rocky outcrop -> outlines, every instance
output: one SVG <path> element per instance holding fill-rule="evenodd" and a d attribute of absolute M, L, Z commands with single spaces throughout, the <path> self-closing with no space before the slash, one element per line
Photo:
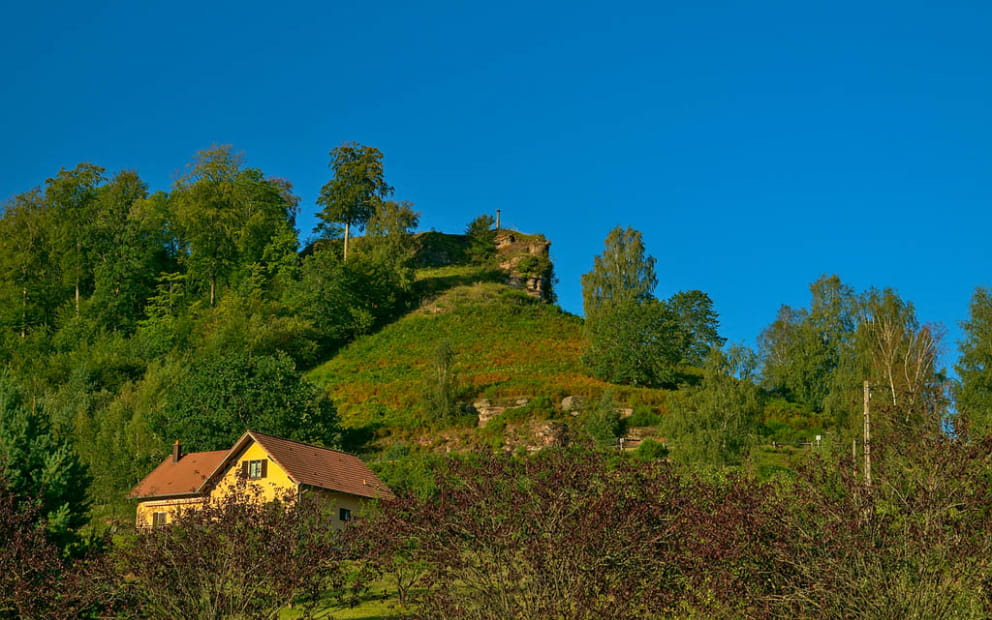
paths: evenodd
<path fill-rule="evenodd" d="M 483 428 L 494 418 L 509 409 L 515 409 L 528 405 L 529 399 L 525 398 L 518 398 L 509 403 L 499 404 L 494 404 L 490 399 L 480 399 L 473 402 L 473 407 L 476 411 L 478 415 L 478 427 Z"/>
<path fill-rule="evenodd" d="M 553 279 L 553 267 L 550 257 L 550 243 L 541 235 L 528 235 L 513 231 L 502 231 L 497 233 L 495 241 L 499 260 L 499 267 L 507 272 L 509 284 L 523 289 L 533 296 L 548 301 L 553 299 L 552 283 Z"/>
<path fill-rule="evenodd" d="M 575 395 L 571 395 L 564 398 L 561 403 L 561 410 L 565 413 L 575 413 L 580 411 L 585 408 L 586 401 L 585 397 Z"/>

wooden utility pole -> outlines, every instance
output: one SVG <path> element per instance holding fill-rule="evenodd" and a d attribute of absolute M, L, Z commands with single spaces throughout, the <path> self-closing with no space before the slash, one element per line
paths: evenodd
<path fill-rule="evenodd" d="M 870 428 L 870 410 L 869 406 L 870 396 L 870 390 L 869 381 L 865 380 L 863 385 L 864 395 L 863 397 L 864 401 L 864 477 L 866 487 L 870 489 L 872 485 L 871 474 L 871 451 Z"/>

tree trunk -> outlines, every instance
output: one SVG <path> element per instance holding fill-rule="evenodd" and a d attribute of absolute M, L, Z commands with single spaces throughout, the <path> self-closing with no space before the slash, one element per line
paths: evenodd
<path fill-rule="evenodd" d="M 25 286 L 22 290 L 22 318 L 21 323 L 20 336 L 22 339 L 26 337 L 26 322 L 27 304 L 27 300 L 28 292 Z"/>
<path fill-rule="evenodd" d="M 347 260 L 349 242 L 350 232 L 350 223 L 346 222 L 345 225 L 344 237 L 343 254 L 343 260 Z"/>

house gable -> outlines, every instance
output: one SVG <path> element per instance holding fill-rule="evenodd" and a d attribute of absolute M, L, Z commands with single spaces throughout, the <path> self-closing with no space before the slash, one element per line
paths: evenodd
<path fill-rule="evenodd" d="M 250 484 L 252 493 L 263 501 L 270 501 L 282 497 L 288 492 L 295 491 L 298 487 L 297 483 L 278 462 L 273 460 L 263 446 L 248 436 L 249 441 L 239 441 L 214 473 L 201 485 L 200 492 L 214 498 L 224 497 L 239 485 Z"/>

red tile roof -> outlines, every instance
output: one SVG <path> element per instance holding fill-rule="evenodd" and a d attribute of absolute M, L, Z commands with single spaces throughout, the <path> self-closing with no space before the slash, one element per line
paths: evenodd
<path fill-rule="evenodd" d="M 252 431 L 245 434 L 250 436 L 263 447 L 270 457 L 282 467 L 290 477 L 300 484 L 370 498 L 391 499 L 395 497 L 389 488 L 379 480 L 366 464 L 356 456 L 339 451 L 310 445 Z"/>
<path fill-rule="evenodd" d="M 230 450 L 193 453 L 182 456 L 178 463 L 173 463 L 171 455 L 133 489 L 128 496 L 143 499 L 177 496 L 205 494 L 210 483 L 224 472 L 252 441 L 257 442 L 278 465 L 298 484 L 369 498 L 392 499 L 394 495 L 358 457 L 339 451 L 306 444 L 248 430 Z"/>
<path fill-rule="evenodd" d="M 171 496 L 194 495 L 207 478 L 225 458 L 229 450 L 191 453 L 182 456 L 177 463 L 173 463 L 173 458 L 171 454 L 130 492 L 129 497 L 142 498 L 167 497 Z"/>

